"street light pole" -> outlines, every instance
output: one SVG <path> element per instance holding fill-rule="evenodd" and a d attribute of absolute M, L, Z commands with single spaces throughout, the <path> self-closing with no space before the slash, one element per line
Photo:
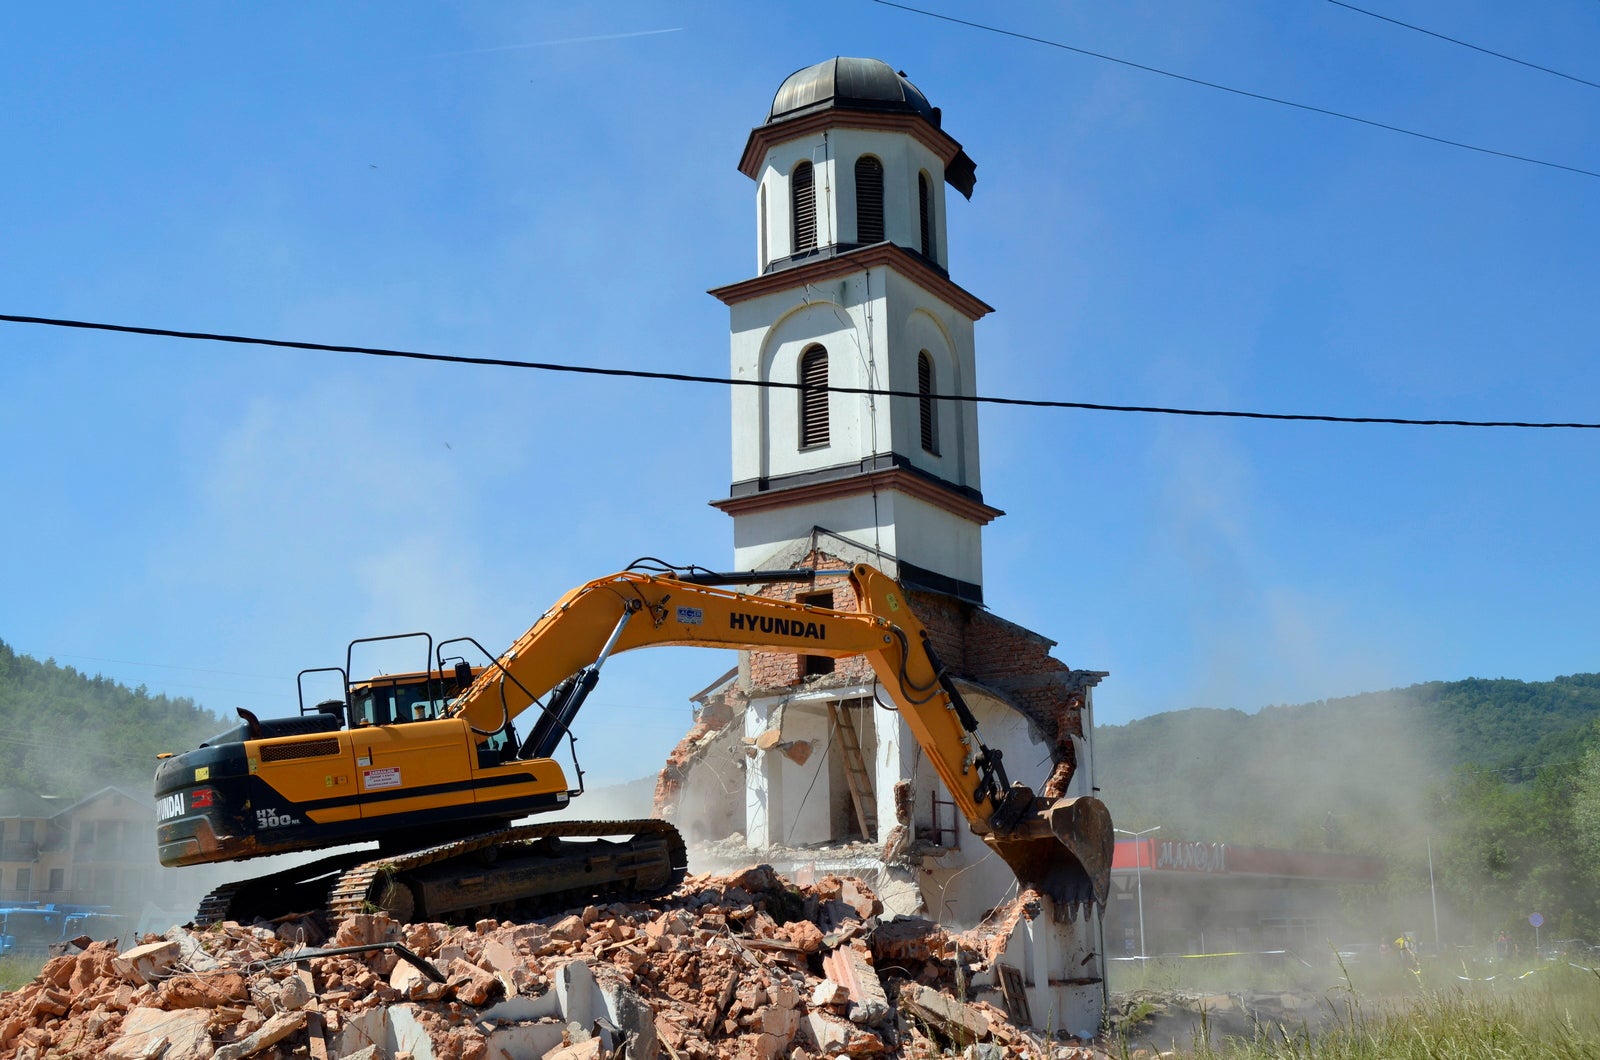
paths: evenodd
<path fill-rule="evenodd" d="M 1431 852 L 1431 834 L 1426 837 L 1427 843 L 1428 865 L 1429 870 L 1430 890 L 1435 938 L 1435 950 L 1442 953 L 1442 946 L 1440 938 L 1433 860 Z"/>
<path fill-rule="evenodd" d="M 1114 831 L 1134 838 L 1136 842 L 1135 850 L 1136 858 L 1136 883 L 1140 946 L 1140 959 L 1144 960 L 1146 956 L 1145 931 L 1142 898 L 1142 859 L 1143 845 L 1140 841 L 1143 836 L 1160 829 L 1160 825 L 1136 832 L 1114 827 Z"/>

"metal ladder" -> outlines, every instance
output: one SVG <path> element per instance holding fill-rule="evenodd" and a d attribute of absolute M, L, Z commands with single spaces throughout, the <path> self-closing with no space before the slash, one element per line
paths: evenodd
<path fill-rule="evenodd" d="M 849 701 L 833 701 L 828 705 L 843 756 L 844 772 L 854 808 L 856 820 L 865 841 L 874 843 L 877 839 L 876 804 L 873 792 L 872 776 L 865 762 L 853 716 L 854 712 Z"/>

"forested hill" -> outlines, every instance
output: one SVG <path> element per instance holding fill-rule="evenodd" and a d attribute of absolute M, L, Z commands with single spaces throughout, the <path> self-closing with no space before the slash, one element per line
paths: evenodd
<path fill-rule="evenodd" d="M 1295 706 L 1272 706 L 1256 712 L 1190 708 L 1096 729 L 1095 779 L 1120 826 L 1140 828 L 1159 823 L 1166 833 L 1220 841 L 1354 849 L 1371 846 L 1361 836 L 1375 829 L 1412 831 L 1451 776 L 1488 773 L 1511 785 L 1532 780 L 1543 770 L 1573 766 L 1593 740 L 1600 715 L 1600 674 L 1580 674 L 1544 682 L 1475 679 L 1441 682 Z"/>
<path fill-rule="evenodd" d="M 0 640 L 0 787 L 22 789 L 43 795 L 82 796 L 113 783 L 133 793 L 149 792 L 158 752 L 187 750 L 220 731 L 224 723 L 189 699 L 152 695 L 143 687 L 132 689 L 109 679 L 19 654 Z"/>

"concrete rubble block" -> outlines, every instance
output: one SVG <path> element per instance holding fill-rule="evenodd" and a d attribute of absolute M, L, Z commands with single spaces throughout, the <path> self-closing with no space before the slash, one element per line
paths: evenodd
<path fill-rule="evenodd" d="M 1006 1052 L 1001 1046 L 992 1042 L 982 1042 L 969 1045 L 962 1052 L 962 1060 L 1005 1060 Z"/>
<path fill-rule="evenodd" d="M 448 986 L 460 1002 L 479 1009 L 504 992 L 504 986 L 500 979 L 491 972 L 460 958 L 452 961 L 448 967 Z"/>
<path fill-rule="evenodd" d="M 627 1048 L 629 1060 L 654 1060 L 660 1050 L 656 1026 L 654 1009 L 618 975 L 611 974 L 598 979 L 598 985 L 606 1012 L 612 1024 L 617 1028 Z"/>
<path fill-rule="evenodd" d="M 390 1041 L 394 1041 L 394 1052 L 396 1060 L 402 1054 L 411 1054 L 411 1060 L 440 1060 L 440 1054 L 443 1050 L 434 1048 L 434 1037 L 420 1017 L 425 1011 L 414 1004 L 396 1004 L 389 1007 L 389 1027 Z M 459 1055 L 459 1050 L 451 1050 L 454 1054 Z"/>
<path fill-rule="evenodd" d="M 551 937 L 567 943 L 578 943 L 587 938 L 588 928 L 579 915 L 568 915 L 550 925 L 548 929 Z"/>
<path fill-rule="evenodd" d="M 117 975 L 135 985 L 158 983 L 170 973 L 182 957 L 182 946 L 177 942 L 170 939 L 134 947 L 120 954 L 113 960 L 113 967 Z"/>
<path fill-rule="evenodd" d="M 405 945 L 420 956 L 427 958 L 436 954 L 440 941 L 440 933 L 441 925 L 424 923 L 407 924 L 403 929 Z"/>
<path fill-rule="evenodd" d="M 487 1056 L 495 1060 L 542 1056 L 561 1047 L 567 1030 L 566 1022 L 559 1020 L 545 1020 L 538 1022 L 521 1023 L 501 1026 L 491 1026 L 484 1034 Z"/>
<path fill-rule="evenodd" d="M 800 1024 L 800 1013 L 792 1008 L 785 1009 L 774 1006 L 766 1006 L 757 1013 L 757 1026 L 761 1033 L 779 1038 L 785 1048 L 791 1042 Z"/>
<path fill-rule="evenodd" d="M 414 1060 L 437 1060 L 430 1034 L 418 1016 L 418 1008 L 410 1004 L 394 1004 L 375 1008 L 349 1016 L 339 1037 L 338 1055 L 343 1058 L 368 1046 L 377 1046 L 376 1057 L 388 1060 L 400 1053 L 410 1053 Z"/>
<path fill-rule="evenodd" d="M 861 919 L 866 920 L 882 912 L 883 908 L 881 901 L 862 882 L 847 878 L 841 881 L 839 899 L 853 910 Z"/>
<path fill-rule="evenodd" d="M 172 1012 L 151 1008 L 139 1008 L 130 1012 L 125 1019 L 119 1036 L 102 1054 L 109 1060 L 152 1060 L 158 1056 L 161 1060 L 210 1060 L 214 1052 L 209 1028 L 210 1016 L 205 1010 L 189 1009 Z"/>
<path fill-rule="evenodd" d="M 402 996 L 413 1001 L 436 1001 L 445 997 L 448 992 L 448 984 L 436 982 L 429 978 L 418 968 L 409 962 L 399 962 L 391 972 L 388 980 L 390 987 Z"/>
<path fill-rule="evenodd" d="M 816 953 L 823 945 L 823 933 L 815 924 L 808 920 L 798 920 L 782 926 L 780 932 L 787 940 L 798 947 L 804 953 L 809 954 Z"/>
<path fill-rule="evenodd" d="M 480 959 L 481 965 L 494 972 L 508 973 L 517 968 L 523 967 L 527 962 L 518 952 L 514 944 L 501 937 L 492 937 L 485 941 Z"/>
<path fill-rule="evenodd" d="M 201 1008 L 216 1009 L 235 1003 L 244 1003 L 250 1000 L 249 990 L 243 977 L 236 973 L 216 975 L 193 975 L 180 973 L 165 979 L 156 990 L 156 1006 L 164 1009 Z"/>
<path fill-rule="evenodd" d="M 582 1041 L 559 1045 L 542 1055 L 542 1060 L 600 1060 L 602 1044 L 599 1038 L 592 1037 Z"/>
<path fill-rule="evenodd" d="M 338 1036 L 336 1052 L 343 1058 L 370 1046 L 382 1051 L 392 1050 L 392 1032 L 388 1018 L 388 1006 L 348 1015 Z"/>
<path fill-rule="evenodd" d="M 885 991 L 866 953 L 851 946 L 843 946 L 823 957 L 823 970 L 827 977 L 842 986 L 847 993 L 850 1003 L 846 1014 L 851 1022 L 863 1026 L 877 1025 L 888 1016 L 890 1009 Z"/>
<path fill-rule="evenodd" d="M 604 1000 L 601 995 L 592 970 L 587 961 L 579 959 L 570 961 L 556 970 L 552 977 L 554 990 L 561 1014 L 565 1019 L 582 1027 L 591 1026 L 596 1015 L 604 1011 Z"/>
<path fill-rule="evenodd" d="M 801 991 L 789 980 L 775 977 L 773 981 L 768 988 L 768 993 L 771 1004 L 781 1009 L 795 1009 L 799 1003 Z"/>
<path fill-rule="evenodd" d="M 810 1003 L 811 1008 L 820 1008 L 846 1004 L 850 1001 L 848 991 L 838 983 L 830 978 L 825 978 L 819 982 L 812 992 Z"/>
<path fill-rule="evenodd" d="M 180 962 L 189 969 L 198 972 L 208 972 L 216 970 L 222 966 L 221 962 L 205 949 L 199 937 L 181 926 L 173 926 L 164 933 L 163 938 L 177 943 L 181 951 Z M 266 932 L 269 938 L 273 937 L 272 932 Z"/>
<path fill-rule="evenodd" d="M 988 1040 L 993 1034 L 989 1019 L 976 1008 L 950 998 L 923 984 L 906 984 L 899 990 L 899 999 L 909 1018 L 923 1021 L 946 1038 L 960 1045 Z"/>
<path fill-rule="evenodd" d="M 782 1055 L 788 1043 L 775 1035 L 764 1033 L 745 1034 L 735 1040 L 732 1056 L 732 1060 L 773 1060 Z"/>
<path fill-rule="evenodd" d="M 348 917 L 340 923 L 331 942 L 332 947 L 360 946 L 402 941 L 403 933 L 401 926 L 385 913 L 357 914 Z"/>
<path fill-rule="evenodd" d="M 259 1029 L 239 1041 L 217 1049 L 212 1060 L 244 1060 L 272 1047 L 292 1035 L 304 1030 L 307 1022 L 307 1014 L 302 1011 L 276 1013 Z"/>
<path fill-rule="evenodd" d="M 881 1037 L 838 1017 L 817 1011 L 811 1011 L 804 1018 L 804 1026 L 816 1050 L 824 1056 L 864 1056 L 880 1054 L 887 1051 L 887 1045 Z"/>

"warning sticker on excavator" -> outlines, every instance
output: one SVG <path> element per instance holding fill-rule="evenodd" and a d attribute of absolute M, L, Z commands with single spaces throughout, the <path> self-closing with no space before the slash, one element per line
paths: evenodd
<path fill-rule="evenodd" d="M 401 772 L 398 767 L 382 767 L 378 768 L 363 770 L 363 785 L 366 790 L 371 790 L 398 787 L 402 785 Z"/>

